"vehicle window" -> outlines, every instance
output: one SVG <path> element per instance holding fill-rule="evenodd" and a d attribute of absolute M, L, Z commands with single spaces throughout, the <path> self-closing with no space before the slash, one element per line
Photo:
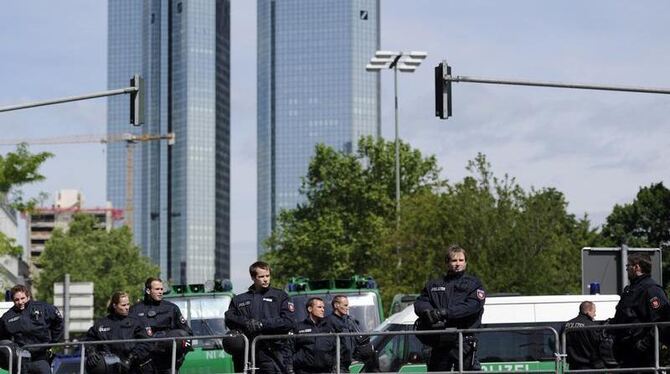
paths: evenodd
<path fill-rule="evenodd" d="M 349 300 L 350 310 L 350 315 L 354 318 L 359 321 L 361 331 L 371 331 L 382 322 L 378 307 L 379 301 L 376 294 L 372 292 L 363 292 L 359 294 L 346 294 Z M 335 294 L 324 294 L 296 295 L 291 297 L 295 307 L 295 317 L 297 321 L 302 321 L 307 317 L 306 312 L 306 304 L 309 299 L 313 297 L 319 297 L 323 299 L 326 307 L 326 315 L 332 313 L 332 298 Z"/>
<path fill-rule="evenodd" d="M 231 298 L 228 296 L 218 296 L 216 297 L 207 297 L 172 300 L 180 309 L 185 318 L 189 321 L 190 326 L 195 336 L 216 335 L 221 335 L 226 333 L 227 329 L 225 325 L 224 314 L 230 304 Z M 212 342 L 201 342 L 193 341 L 194 345 L 208 344 Z"/>
<path fill-rule="evenodd" d="M 378 353 L 380 369 L 381 372 L 391 372 L 398 371 L 401 365 L 405 363 L 407 354 L 406 349 L 406 343 L 408 335 L 398 335 L 394 336 L 379 336 L 375 339 L 373 339 L 373 345 Z M 393 325 L 389 325 L 389 329 L 386 331 L 404 331 L 412 326 L 395 324 Z"/>
<path fill-rule="evenodd" d="M 499 332 L 489 332 L 476 334 L 479 340 L 479 349 L 478 354 L 481 362 L 521 361 L 541 361 L 553 359 L 555 339 L 552 332 L 548 330 L 535 330 L 531 331 Z M 508 324 L 499 324 L 495 325 L 488 325 L 482 327 L 514 327 L 520 325 Z M 535 324 L 528 324 L 524 326 L 543 326 L 552 325 L 549 323 L 539 323 Z"/>

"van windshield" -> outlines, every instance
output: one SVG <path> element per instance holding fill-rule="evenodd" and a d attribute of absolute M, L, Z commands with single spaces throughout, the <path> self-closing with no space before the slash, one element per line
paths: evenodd
<path fill-rule="evenodd" d="M 231 297 L 226 295 L 214 297 L 207 296 L 196 298 L 168 299 L 177 305 L 188 322 L 195 336 L 217 335 L 221 335 L 225 334 L 227 330 L 225 326 L 224 314 L 230 303 Z"/>
<path fill-rule="evenodd" d="M 351 317 L 358 321 L 361 331 L 371 331 L 382 322 L 379 310 L 379 301 L 377 295 L 373 292 L 362 291 L 354 294 L 345 294 L 349 300 L 350 312 Z M 332 314 L 332 299 L 335 294 L 327 293 L 323 294 L 305 294 L 295 295 L 291 297 L 295 307 L 295 315 L 296 321 L 301 321 L 307 318 L 306 305 L 307 301 L 313 297 L 319 297 L 324 299 L 326 310 L 326 315 Z"/>

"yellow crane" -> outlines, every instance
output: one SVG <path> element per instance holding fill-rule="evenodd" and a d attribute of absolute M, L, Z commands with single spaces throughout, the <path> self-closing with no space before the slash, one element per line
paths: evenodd
<path fill-rule="evenodd" d="M 134 145 L 140 142 L 167 140 L 169 145 L 173 145 L 175 140 L 174 132 L 163 135 L 157 134 L 138 134 L 124 133 L 122 134 L 109 134 L 105 135 L 95 134 L 44 138 L 22 139 L 12 139 L 0 140 L 0 145 L 15 145 L 19 144 L 40 145 L 72 144 L 95 143 L 99 143 L 103 144 L 119 142 L 126 142 L 127 153 L 126 166 L 126 190 L 124 214 L 125 225 L 132 231 L 134 208 L 133 200 L 134 200 Z"/>

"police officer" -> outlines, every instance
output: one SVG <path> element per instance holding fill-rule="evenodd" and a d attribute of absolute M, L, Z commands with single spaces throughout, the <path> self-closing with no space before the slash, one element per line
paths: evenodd
<path fill-rule="evenodd" d="M 577 329 L 581 327 L 600 325 L 594 319 L 596 315 L 596 307 L 594 303 L 590 301 L 585 301 L 580 304 L 578 316 L 565 323 L 561 331 L 561 335 L 569 328 L 575 328 L 566 332 L 566 346 L 567 360 L 570 370 L 599 369 L 606 368 L 600 353 L 600 341 L 601 331 L 596 329 Z"/>
<path fill-rule="evenodd" d="M 16 351 L 17 347 L 33 344 L 56 343 L 63 340 L 63 318 L 57 308 L 52 305 L 43 302 L 32 300 L 30 290 L 23 285 L 17 285 L 11 288 L 10 293 L 14 306 L 7 311 L 0 319 L 0 339 L 4 340 L 0 344 L 10 346 Z M 25 348 L 30 354 L 30 359 L 22 358 L 22 372 L 41 374 L 50 374 L 50 351 L 46 348 Z M 3 361 L 8 360 L 7 351 L 3 349 Z M 17 367 L 16 355 L 14 355 L 13 368 Z"/>
<path fill-rule="evenodd" d="M 297 374 L 310 373 L 332 373 L 335 366 L 336 344 L 334 337 L 317 337 L 309 338 L 295 338 L 294 345 L 293 366 Z M 323 299 L 318 297 L 313 297 L 308 300 L 306 305 L 307 313 L 307 318 L 296 325 L 295 330 L 295 334 L 300 336 L 309 334 L 326 333 L 333 332 L 332 328 L 325 320 L 325 304 Z"/>
<path fill-rule="evenodd" d="M 664 311 L 668 306 L 668 299 L 663 289 L 650 277 L 651 269 L 651 260 L 648 254 L 634 253 L 629 255 L 626 267 L 630 285 L 626 286 L 616 307 L 616 312 L 611 324 L 619 324 L 653 322 L 661 322 L 666 320 Z M 615 337 L 614 344 L 615 355 L 623 368 L 640 367 L 651 367 L 655 365 L 654 334 L 654 328 L 633 327 L 625 329 L 617 329 L 612 331 Z"/>
<path fill-rule="evenodd" d="M 149 374 L 153 373 L 150 356 L 151 346 L 149 342 L 142 342 L 131 341 L 123 343 L 96 345 L 86 345 L 86 368 L 88 373 L 113 373 L 118 372 L 138 374 L 142 373 Z M 134 317 L 129 316 L 130 303 L 128 294 L 118 290 L 112 295 L 107 309 L 108 315 L 94 323 L 87 333 L 83 340 L 88 341 L 120 340 L 133 339 L 149 339 L 148 327 L 143 326 L 139 320 Z M 119 359 L 118 367 L 114 368 L 107 366 L 105 358 L 114 355 Z"/>
<path fill-rule="evenodd" d="M 144 300 L 132 306 L 129 314 L 139 319 L 142 325 L 148 327 L 147 334 L 155 338 L 194 336 L 178 306 L 171 302 L 163 299 L 164 288 L 162 279 L 151 277 L 145 281 L 145 289 Z M 163 342 L 154 346 L 151 355 L 153 364 L 158 372 L 170 373 L 172 364 L 172 342 Z M 177 340 L 177 355 L 176 370 L 180 367 L 188 351 L 192 350 L 190 340 Z"/>
<path fill-rule="evenodd" d="M 374 372 L 379 370 L 378 358 L 370 342 L 369 336 L 364 336 L 351 336 L 341 337 L 340 368 L 341 372 L 348 372 L 353 359 L 356 359 L 364 362 L 366 372 Z M 349 315 L 350 310 L 348 297 L 344 295 L 337 295 L 333 297 L 331 304 L 333 309 L 332 313 L 326 317 L 326 321 L 334 332 L 343 333 L 360 332 L 359 322 Z"/>
<path fill-rule="evenodd" d="M 286 334 L 292 331 L 295 325 L 294 306 L 286 292 L 270 286 L 271 272 L 269 264 L 260 261 L 252 264 L 248 269 L 253 283 L 246 292 L 235 296 L 225 314 L 226 326 L 232 331 L 242 332 L 251 342 L 256 336 L 263 334 Z M 285 341 L 272 340 L 274 341 L 262 341 L 257 345 L 256 364 L 261 373 L 292 373 L 292 351 L 289 344 Z M 240 371 L 240 366 L 244 367 L 244 363 L 238 351 L 237 354 L 233 353 L 236 371 Z"/>
<path fill-rule="evenodd" d="M 446 257 L 447 273 L 443 278 L 429 281 L 421 293 L 414 305 L 415 312 L 419 318 L 417 325 L 417 330 L 448 329 L 470 329 L 480 327 L 486 293 L 480 280 L 474 276 L 465 273 L 467 263 L 465 250 L 457 245 L 453 245 L 448 248 Z M 458 370 L 458 334 L 442 334 L 433 336 L 425 335 L 416 335 L 422 342 L 432 347 L 430 358 L 427 367 L 429 371 L 449 371 L 453 369 Z M 477 357 L 477 339 L 472 335 L 464 335 L 463 370 L 479 370 L 480 366 Z"/>

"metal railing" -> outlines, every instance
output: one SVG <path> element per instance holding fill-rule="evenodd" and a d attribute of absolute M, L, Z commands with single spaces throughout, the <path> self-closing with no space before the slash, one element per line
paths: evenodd
<path fill-rule="evenodd" d="M 81 347 L 79 352 L 80 362 L 79 373 L 84 374 L 85 370 L 85 360 L 87 346 L 114 344 L 126 344 L 130 342 L 154 343 L 163 341 L 171 343 L 171 366 L 172 374 L 176 372 L 177 343 L 186 340 L 236 339 L 241 337 L 244 341 L 244 359 L 245 367 L 244 372 L 255 374 L 258 369 L 256 360 L 259 343 L 263 341 L 328 337 L 335 339 L 335 371 L 340 374 L 341 342 L 343 338 L 362 336 L 437 335 L 448 334 L 458 334 L 458 372 L 464 372 L 464 336 L 484 333 L 511 332 L 546 331 L 554 337 L 553 355 L 555 363 L 552 371 L 538 370 L 533 372 L 567 372 L 582 373 L 637 372 L 641 371 L 658 372 L 669 370 L 670 366 L 660 366 L 660 328 L 670 326 L 670 322 L 657 322 L 655 323 L 640 323 L 609 325 L 597 325 L 567 328 L 560 334 L 553 328 L 549 326 L 519 327 L 500 327 L 473 329 L 426 330 L 418 331 L 413 330 L 395 331 L 336 333 L 261 335 L 254 338 L 250 344 L 246 336 L 239 334 L 235 334 L 176 337 L 163 337 L 159 338 L 95 341 L 77 341 L 60 343 L 24 345 L 21 349 L 26 350 L 32 348 L 50 348 L 61 347 L 66 348 Z M 617 330 L 630 328 L 648 328 L 653 329 L 654 342 L 654 366 L 650 367 L 567 370 L 566 339 L 568 334 L 586 330 Z M 17 367 L 16 374 L 21 374 L 22 356 L 10 346 L 0 344 L 0 348 L 8 351 L 8 372 L 13 374 L 14 363 Z M 491 373 L 491 371 L 474 371 L 468 370 L 467 373 Z"/>

